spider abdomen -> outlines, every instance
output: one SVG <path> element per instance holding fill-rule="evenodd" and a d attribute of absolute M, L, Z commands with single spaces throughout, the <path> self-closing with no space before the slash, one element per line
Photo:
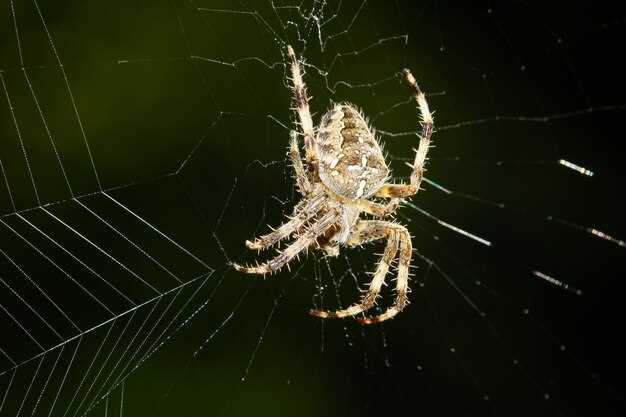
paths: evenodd
<path fill-rule="evenodd" d="M 368 198 L 378 190 L 387 180 L 389 176 L 389 170 L 384 159 L 381 148 L 362 114 L 351 103 L 337 104 L 324 115 L 319 126 L 317 137 L 317 151 L 319 158 L 319 175 L 322 182 L 333 192 L 348 199 L 355 199 Z"/>

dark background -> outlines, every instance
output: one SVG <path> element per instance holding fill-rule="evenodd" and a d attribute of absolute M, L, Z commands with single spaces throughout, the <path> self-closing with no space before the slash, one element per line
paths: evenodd
<path fill-rule="evenodd" d="M 0 151 L 6 188 L 0 188 L 2 308 L 1 347 L 6 354 L 0 386 L 1 415 L 69 415 L 184 416 L 303 415 L 318 416 L 387 415 L 623 415 L 624 246 L 589 234 L 588 226 L 624 239 L 623 156 L 625 93 L 623 51 L 626 11 L 610 2 L 429 2 L 396 1 L 290 2 L 208 0 L 157 2 L 5 2 L 0 8 L 0 69 L 3 79 L 0 103 Z M 426 92 L 438 126 L 426 177 L 455 192 L 447 194 L 429 185 L 411 201 L 435 219 L 407 206 L 400 209 L 397 220 L 409 226 L 416 250 L 410 307 L 394 321 L 365 328 L 349 320 L 321 322 L 305 314 L 311 306 L 343 307 L 359 297 L 355 282 L 366 283 L 381 247 L 373 245 L 328 260 L 316 252 L 265 282 L 228 271 L 227 262 L 255 259 L 243 250 L 243 241 L 282 221 L 297 199 L 284 155 L 293 118 L 283 62 L 286 43 L 304 55 L 312 110 L 317 121 L 332 100 L 356 102 L 380 132 L 398 179 L 409 172 L 404 165 L 417 141 L 412 134 L 388 135 L 416 130 L 417 115 L 395 73 L 408 66 Z M 125 380 L 114 376 L 140 347 L 141 339 L 160 347 Z M 23 284 L 27 274 L 77 323 L 78 332 L 29 284 Z M 440 226 L 437 218 L 491 241 L 489 247 Z M 69 284 L 68 275 L 89 286 L 112 314 Z M 534 269 L 582 291 L 582 295 L 536 278 Z M 562 158 L 594 171 L 590 178 L 557 163 Z M 105 283 L 114 284 L 140 307 L 134 308 Z M 59 332 L 57 336 L 32 313 L 34 309 Z M 382 308 L 394 296 L 386 288 Z M 311 13 L 325 23 L 319 32 Z M 107 221 L 95 219 L 80 202 Z M 138 276 L 149 282 L 154 291 L 137 281 Z M 60 246 L 82 260 L 80 266 Z M 48 240 L 25 220 L 52 238 Z"/>

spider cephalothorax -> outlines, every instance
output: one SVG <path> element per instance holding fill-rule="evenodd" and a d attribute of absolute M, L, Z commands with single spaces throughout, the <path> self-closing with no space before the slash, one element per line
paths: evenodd
<path fill-rule="evenodd" d="M 331 255 L 337 255 L 341 246 L 356 246 L 386 238 L 386 247 L 367 290 L 359 303 L 337 311 L 310 310 L 312 315 L 324 318 L 354 316 L 371 308 L 375 303 L 390 267 L 399 250 L 394 304 L 381 314 L 370 318 L 358 318 L 360 322 L 368 324 L 383 321 L 393 317 L 407 305 L 409 267 L 412 253 L 411 237 L 405 227 L 392 221 L 360 219 L 360 214 L 365 213 L 377 218 L 387 217 L 395 211 L 402 199 L 413 195 L 419 190 L 433 127 L 433 120 L 425 98 L 409 70 L 403 70 L 403 77 L 412 91 L 421 113 L 422 130 L 409 184 L 387 184 L 390 173 L 374 133 L 359 110 L 350 103 L 336 104 L 324 115 L 316 132 L 313 125 L 299 63 L 292 48 L 288 45 L 287 50 L 291 71 L 294 99 L 304 139 L 305 161 L 301 158 L 296 131 L 291 132 L 289 155 L 294 168 L 297 187 L 303 198 L 296 206 L 290 219 L 268 234 L 246 242 L 248 249 L 265 250 L 284 239 L 295 237 L 294 241 L 274 258 L 258 266 L 232 265 L 238 271 L 263 275 L 275 272 L 309 247 L 319 248 Z M 386 198 L 390 201 L 384 205 L 370 200 L 374 198 Z"/>

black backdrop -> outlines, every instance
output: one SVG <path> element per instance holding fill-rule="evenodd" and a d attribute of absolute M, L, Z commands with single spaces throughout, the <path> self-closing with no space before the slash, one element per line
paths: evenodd
<path fill-rule="evenodd" d="M 0 157 L 3 165 L 2 230 L 3 327 L 0 347 L 6 355 L 0 395 L 5 395 L 1 414 L 80 415 L 88 410 L 95 415 L 331 415 L 623 415 L 624 243 L 594 236 L 588 227 L 624 239 L 622 152 L 625 101 L 623 75 L 624 10 L 608 2 L 456 2 L 362 1 L 327 2 L 213 1 L 162 1 L 140 6 L 125 2 L 6 2 L 0 9 L 0 67 L 4 97 L 0 102 Z M 405 176 L 415 137 L 417 115 L 395 73 L 409 66 L 427 94 L 437 125 L 427 176 L 452 194 L 430 184 L 412 201 L 419 209 L 403 206 L 397 219 L 410 227 L 416 252 L 411 308 L 382 326 L 362 327 L 350 320 L 321 322 L 305 315 L 310 307 L 346 305 L 358 297 L 355 280 L 365 283 L 381 248 L 374 245 L 328 260 L 315 253 L 270 279 L 256 281 L 228 270 L 227 261 L 254 259 L 243 251 L 243 241 L 279 223 L 297 199 L 284 155 L 292 119 L 282 62 L 286 43 L 305 55 L 307 79 L 316 121 L 331 101 L 349 100 L 360 106 L 379 130 L 397 177 Z M 92 275 L 69 261 L 62 245 L 134 301 L 149 303 L 135 310 L 103 284 L 93 291 L 113 312 L 113 319 L 83 293 L 74 296 L 56 268 L 24 241 L 32 242 L 78 281 Z M 48 302 L 20 287 L 25 275 L 41 285 L 78 324 L 80 338 Z M 143 354 L 142 338 L 157 348 L 126 379 L 115 374 Z M 490 241 L 490 246 L 445 227 L 438 219 Z M 562 158 L 594 171 L 590 178 L 560 164 Z M 62 334 L 56 337 L 27 309 L 26 302 Z M 149 281 L 163 298 L 142 285 L 124 286 L 137 277 Z M 59 246 L 40 236 L 23 218 L 45 231 Z M 98 224 L 76 199 L 108 221 Z M 83 240 L 43 209 L 90 238 Z M 558 279 L 561 285 L 537 278 L 534 270 Z M 190 286 L 161 277 L 164 270 Z M 158 265 L 145 266 L 146 252 Z M 126 236 L 143 249 L 128 246 Z M 386 291 L 382 306 L 393 296 Z"/>

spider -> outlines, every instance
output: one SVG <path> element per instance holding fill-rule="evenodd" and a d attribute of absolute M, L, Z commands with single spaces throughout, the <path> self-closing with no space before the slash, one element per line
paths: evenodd
<path fill-rule="evenodd" d="M 433 120 L 424 94 L 419 88 L 409 69 L 403 69 L 403 78 L 410 88 L 421 114 L 421 129 L 419 144 L 413 164 L 407 163 L 412 169 L 409 185 L 387 183 L 391 176 L 373 128 L 369 126 L 363 114 L 351 103 L 334 104 L 323 116 L 318 127 L 314 128 L 299 62 L 291 46 L 286 46 L 290 69 L 294 103 L 302 132 L 305 153 L 303 162 L 300 152 L 297 131 L 291 130 L 288 154 L 294 169 L 297 189 L 302 196 L 288 220 L 270 233 L 245 242 L 247 248 L 260 251 L 267 249 L 284 239 L 292 238 L 296 239 L 275 257 L 267 262 L 253 266 L 232 265 L 235 270 L 247 273 L 264 275 L 274 273 L 311 247 L 324 251 L 331 256 L 338 256 L 340 246 L 353 247 L 386 238 L 386 246 L 369 286 L 358 303 L 337 311 L 310 310 L 311 315 L 322 318 L 339 318 L 355 316 L 372 308 L 376 301 L 391 265 L 399 251 L 394 303 L 380 315 L 356 319 L 363 324 L 378 323 L 394 317 L 408 305 L 408 282 L 412 251 L 411 237 L 406 227 L 393 221 L 380 220 L 393 214 L 403 199 L 416 194 L 420 187 L 433 127 Z M 365 220 L 360 218 L 362 212 L 376 219 Z M 386 204 L 377 203 L 374 198 L 389 199 Z"/>

